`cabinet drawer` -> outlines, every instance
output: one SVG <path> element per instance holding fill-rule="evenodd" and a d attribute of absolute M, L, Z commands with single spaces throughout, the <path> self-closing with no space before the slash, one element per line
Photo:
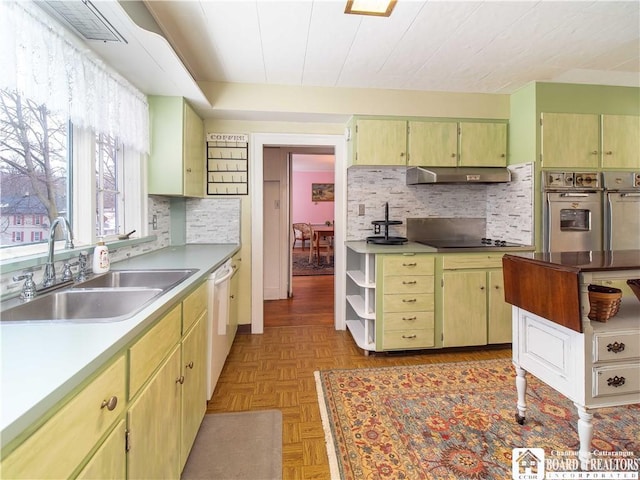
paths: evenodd
<path fill-rule="evenodd" d="M 597 334 L 594 338 L 594 362 L 614 360 L 624 360 L 640 357 L 640 341 L 637 333 L 617 334 L 612 333 L 608 334 Z"/>
<path fill-rule="evenodd" d="M 404 330 L 385 332 L 383 338 L 383 349 L 394 349 L 411 350 L 434 346 L 434 329 L 411 329 L 409 330 Z"/>
<path fill-rule="evenodd" d="M 490 254 L 466 255 L 443 255 L 443 267 L 445 270 L 487 268 L 502 268 L 502 258 L 505 253 L 492 253 Z"/>
<path fill-rule="evenodd" d="M 636 393 L 640 393 L 640 363 L 626 364 L 611 366 L 598 367 L 593 369 L 593 397 L 613 395 L 621 395 Z"/>
<path fill-rule="evenodd" d="M 147 380 L 153 372 L 160 364 L 162 360 L 169 352 L 171 348 L 179 342 L 181 335 L 181 311 L 182 305 L 179 304 L 167 314 L 138 341 L 129 349 L 130 363 L 129 388 L 129 398 L 133 398 L 140 388 Z"/>
<path fill-rule="evenodd" d="M 383 327 L 384 331 L 403 330 L 419 328 L 422 329 L 434 329 L 434 312 L 420 311 L 418 312 L 399 312 L 385 313 L 383 319 Z"/>
<path fill-rule="evenodd" d="M 115 362 L 83 389 L 3 461 L 1 467 L 3 478 L 57 479 L 69 477 L 99 440 L 115 422 L 124 410 L 126 405 L 125 389 L 126 377 L 125 356 L 121 355 Z M 115 396 L 117 401 L 112 411 L 102 406 L 103 402 L 111 399 Z M 124 449 L 124 439 L 122 445 Z"/>
<path fill-rule="evenodd" d="M 385 276 L 383 282 L 383 292 L 387 294 L 424 293 L 434 293 L 434 277 L 426 275 L 407 275 L 405 276 Z"/>
<path fill-rule="evenodd" d="M 383 312 L 400 312 L 423 311 L 433 311 L 434 307 L 434 296 L 429 294 L 409 294 L 407 295 L 383 295 Z"/>
<path fill-rule="evenodd" d="M 414 275 L 434 275 L 434 261 L 433 257 L 427 257 L 423 255 L 383 255 L 383 267 L 384 275 L 403 275 L 407 274 Z"/>
<path fill-rule="evenodd" d="M 202 314 L 206 310 L 208 298 L 207 297 L 207 283 L 205 282 L 188 296 L 183 302 L 182 319 L 183 319 L 182 332 L 184 334 Z"/>

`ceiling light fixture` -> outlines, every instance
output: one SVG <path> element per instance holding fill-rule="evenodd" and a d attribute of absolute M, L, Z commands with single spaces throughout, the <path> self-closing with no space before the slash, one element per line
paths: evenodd
<path fill-rule="evenodd" d="M 397 0 L 348 0 L 345 9 L 344 13 L 349 14 L 380 16 L 389 17 L 392 12 Z"/>

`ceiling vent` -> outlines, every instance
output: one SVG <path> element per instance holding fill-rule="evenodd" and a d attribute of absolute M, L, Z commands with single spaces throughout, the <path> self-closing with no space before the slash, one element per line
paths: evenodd
<path fill-rule="evenodd" d="M 82 37 L 88 40 L 108 42 L 121 42 L 128 43 L 126 40 L 101 13 L 91 1 L 87 0 L 77 0 L 73 1 L 57 0 L 47 0 L 41 4 L 50 12 L 67 24 Z"/>

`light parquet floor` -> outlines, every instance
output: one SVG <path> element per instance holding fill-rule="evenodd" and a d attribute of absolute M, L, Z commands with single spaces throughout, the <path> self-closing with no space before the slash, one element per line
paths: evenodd
<path fill-rule="evenodd" d="M 265 302 L 265 326 L 263 335 L 237 335 L 207 411 L 209 413 L 270 409 L 280 409 L 283 414 L 283 480 L 316 479 L 330 479 L 329 467 L 314 378 L 314 370 L 412 365 L 416 364 L 501 358 L 509 358 L 512 350 L 504 349 L 446 352 L 438 351 L 408 355 L 376 355 L 364 356 L 347 331 L 336 331 L 333 326 L 333 276 L 294 277 L 294 299 Z M 247 462 L 251 457 L 251 452 L 247 452 Z"/>

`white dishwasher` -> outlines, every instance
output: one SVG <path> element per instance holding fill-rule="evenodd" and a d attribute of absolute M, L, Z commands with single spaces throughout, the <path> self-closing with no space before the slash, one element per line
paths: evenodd
<path fill-rule="evenodd" d="M 208 400 L 212 397 L 217 382 L 229 352 L 232 341 L 227 337 L 231 334 L 229 327 L 229 310 L 230 280 L 235 271 L 231 258 L 209 276 L 208 283 L 208 309 L 207 332 L 207 384 Z"/>

